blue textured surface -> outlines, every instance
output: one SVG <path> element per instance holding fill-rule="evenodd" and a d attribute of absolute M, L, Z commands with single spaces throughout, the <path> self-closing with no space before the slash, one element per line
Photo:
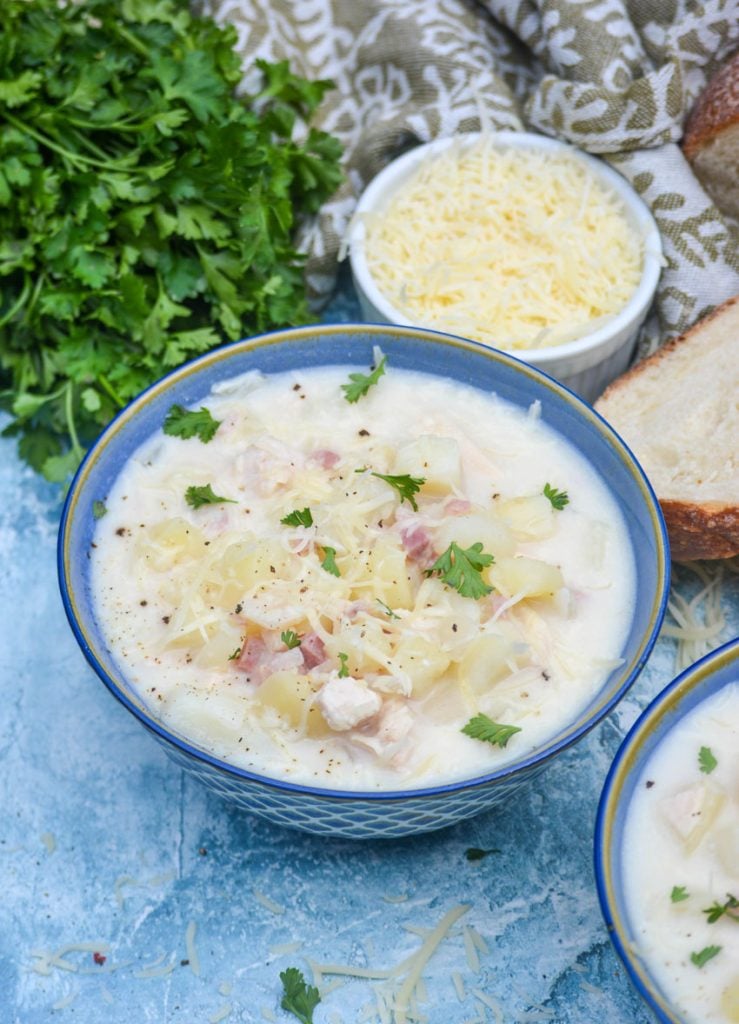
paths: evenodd
<path fill-rule="evenodd" d="M 68 1021 L 83 1024 L 207 1024 L 222 1017 L 226 1024 L 295 1020 L 280 1009 L 279 971 L 292 964 L 308 973 L 305 957 L 344 963 L 393 965 L 422 941 L 403 926 L 430 927 L 460 901 L 473 907 L 461 923 L 471 923 L 490 946 L 475 974 L 468 964 L 459 925 L 439 949 L 426 970 L 428 1000 L 420 1006 L 430 1024 L 456 1024 L 477 1019 L 483 1007 L 470 992 L 475 987 L 500 1003 L 506 1024 L 535 1019 L 530 1010 L 542 1004 L 558 1024 L 648 1024 L 648 1016 L 611 947 L 599 912 L 592 874 L 592 830 L 600 788 L 621 737 L 643 707 L 673 676 L 674 646 L 659 640 L 643 675 L 609 718 L 521 793 L 516 802 L 434 834 L 389 843 L 332 841 L 288 831 L 237 811 L 185 776 L 93 675 L 69 630 L 56 586 L 55 545 L 60 506 L 56 489 L 39 481 L 15 456 L 13 442 L 0 440 L 1 663 L 0 682 L 0 1021 L 4 1024 Z M 315 1014 L 315 1024 L 355 1024 L 371 997 L 367 983 L 351 981 L 327 995 Z M 66 954 L 76 971 L 51 967 L 45 976 L 33 951 L 57 949 L 69 943 L 90 943 L 108 958 L 97 967 L 89 950 Z M 739 589 L 735 580 L 725 588 L 724 610 L 731 620 L 723 638 L 737 633 Z M 202 964 L 197 977 L 186 963 L 185 934 L 189 921 L 197 921 L 196 944 Z M 135 976 L 161 956 L 176 966 L 163 978 Z M 464 858 L 468 846 L 501 850 L 474 864 Z M 468 996 L 460 1003 L 449 976 L 455 970 L 463 977 Z M 352 320 L 356 314 L 349 301 L 333 308 L 332 319 Z M 274 949 L 293 941 L 302 945 L 288 955 Z M 278 906 L 268 910 L 259 894 L 267 894 Z"/>

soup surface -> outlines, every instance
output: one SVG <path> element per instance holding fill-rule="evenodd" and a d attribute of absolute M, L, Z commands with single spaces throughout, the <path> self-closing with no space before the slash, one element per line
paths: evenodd
<path fill-rule="evenodd" d="M 666 737 L 644 768 L 627 819 L 624 837 L 624 874 L 626 879 L 628 912 L 635 929 L 637 951 L 641 954 L 672 1004 L 692 1024 L 736 1024 L 739 1020 L 739 680 L 697 706 Z"/>
<path fill-rule="evenodd" d="M 220 384 L 196 410 L 171 409 L 162 430 L 142 445 L 102 501 L 92 557 L 97 614 L 114 656 L 156 717 L 214 755 L 260 774 L 323 787 L 360 790 L 416 788 L 484 774 L 537 748 L 578 715 L 619 662 L 633 604 L 634 568 L 625 526 L 605 486 L 580 455 L 542 422 L 537 404 L 526 413 L 488 393 L 436 377 L 387 367 L 378 354 L 378 370 L 371 375 L 336 367 L 265 376 L 256 371 Z"/>

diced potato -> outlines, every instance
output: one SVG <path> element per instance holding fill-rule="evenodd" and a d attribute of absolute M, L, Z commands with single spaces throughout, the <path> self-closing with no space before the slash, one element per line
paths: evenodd
<path fill-rule="evenodd" d="M 550 501 L 544 494 L 495 501 L 495 507 L 496 511 L 519 539 L 525 540 L 546 538 L 551 535 L 554 529 L 555 521 L 555 513 Z"/>
<path fill-rule="evenodd" d="M 721 1010 L 732 1024 L 739 1024 L 739 974 L 737 974 L 722 992 L 721 1001 Z"/>
<path fill-rule="evenodd" d="M 169 570 L 179 561 L 189 560 L 202 555 L 205 550 L 204 537 L 200 529 L 181 517 L 176 517 L 156 524 L 145 530 L 137 541 L 137 552 L 150 568 L 162 572 Z"/>
<path fill-rule="evenodd" d="M 526 597 L 552 597 L 564 584 L 562 573 L 557 567 L 542 561 L 524 556 L 520 557 L 502 557 L 482 573 L 486 581 L 507 598 L 520 593 Z"/>
<path fill-rule="evenodd" d="M 300 729 L 313 736 L 327 733 L 328 729 L 318 709 L 313 707 L 314 691 L 307 677 L 292 671 L 279 671 L 268 677 L 258 688 L 255 694 L 256 701 L 275 710 L 291 727 Z"/>
<path fill-rule="evenodd" d="M 248 590 L 262 582 L 289 575 L 294 565 L 295 557 L 276 540 L 262 540 L 235 543 L 229 546 L 216 564 L 215 569 L 221 576 L 224 583 L 234 585 L 228 593 L 229 603 L 235 592 L 240 597 Z"/>
<path fill-rule="evenodd" d="M 404 551 L 380 539 L 370 550 L 361 554 L 354 552 L 346 562 L 347 576 L 358 584 L 352 591 L 353 599 L 378 598 L 393 608 L 411 608 L 413 603 L 412 585 Z"/>
<path fill-rule="evenodd" d="M 483 551 L 494 555 L 495 558 L 512 554 L 515 549 L 514 539 L 509 529 L 494 513 L 486 511 L 474 506 L 469 514 L 447 518 L 435 532 L 436 545 L 439 550 L 446 550 L 451 542 L 455 541 L 461 548 L 468 548 L 477 542 L 482 543 Z"/>
<path fill-rule="evenodd" d="M 489 634 L 480 636 L 467 646 L 458 665 L 458 676 L 461 683 L 470 687 L 475 694 L 479 695 L 487 691 L 500 679 L 509 673 L 508 662 L 513 653 L 513 645 L 508 638 L 498 635 Z"/>
<path fill-rule="evenodd" d="M 422 435 L 412 442 L 402 447 L 397 453 L 393 473 L 397 475 L 408 474 L 426 479 L 422 492 L 434 495 L 445 495 L 461 485 L 461 459 L 459 445 L 455 439 L 430 435 Z"/>
<path fill-rule="evenodd" d="M 236 650 L 240 650 L 243 639 L 238 630 L 227 628 L 221 628 L 216 632 L 201 646 L 195 659 L 196 663 L 203 668 L 211 668 L 224 669 L 228 664 L 229 660 Z"/>
<path fill-rule="evenodd" d="M 369 620 L 361 622 L 346 623 L 325 641 L 326 653 L 338 662 L 339 653 L 346 654 L 348 659 L 346 663 L 349 673 L 358 677 L 368 672 L 376 672 L 378 667 L 387 670 L 391 654 L 392 636 L 383 632 L 382 625 L 378 620 Z"/>
<path fill-rule="evenodd" d="M 423 697 L 447 669 L 450 662 L 449 656 L 442 651 L 437 644 L 421 636 L 411 636 L 402 640 L 393 656 L 393 665 L 410 676 L 412 684 L 412 696 Z"/>
<path fill-rule="evenodd" d="M 664 799 L 660 805 L 660 810 L 667 821 L 683 841 L 686 853 L 690 854 L 695 851 L 714 823 L 726 800 L 726 794 L 720 787 L 708 782 L 697 782 Z"/>
<path fill-rule="evenodd" d="M 243 694 L 232 691 L 220 691 L 217 700 L 205 701 L 185 692 L 175 697 L 166 709 L 166 718 L 175 729 L 190 740 L 199 741 L 208 748 L 217 747 L 223 744 L 224 749 L 232 748 L 242 734 L 248 703 Z"/>
<path fill-rule="evenodd" d="M 733 878 L 739 878 L 739 822 L 733 823 L 731 822 L 716 829 L 714 840 L 716 852 L 723 867 Z"/>

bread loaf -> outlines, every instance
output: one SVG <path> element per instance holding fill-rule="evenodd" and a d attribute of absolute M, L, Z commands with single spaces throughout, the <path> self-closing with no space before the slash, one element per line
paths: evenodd
<path fill-rule="evenodd" d="M 613 382 L 594 406 L 630 446 L 653 486 L 665 517 L 674 560 L 727 558 L 739 554 L 739 296 L 736 296 Z"/>
<path fill-rule="evenodd" d="M 724 213 L 739 219 L 739 52 L 712 78 L 699 98 L 688 119 L 683 140 L 683 151 L 700 181 L 715 203 Z"/>

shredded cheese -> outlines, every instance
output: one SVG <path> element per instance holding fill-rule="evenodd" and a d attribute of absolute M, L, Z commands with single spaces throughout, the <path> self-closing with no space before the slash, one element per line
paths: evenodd
<path fill-rule="evenodd" d="M 459 143 L 424 161 L 380 212 L 365 216 L 365 253 L 369 269 L 380 291 L 413 322 L 509 349 L 526 349 L 557 345 L 588 333 L 617 313 L 628 301 L 638 284 L 642 266 L 642 243 L 628 219 L 621 201 L 577 156 L 502 146 L 485 137 L 471 145 Z"/>
<path fill-rule="evenodd" d="M 674 580 L 668 602 L 668 611 L 673 621 L 666 619 L 660 634 L 677 640 L 675 668 L 679 673 L 721 644 L 721 635 L 727 626 L 721 603 L 725 567 L 728 563 L 713 563 L 685 562 L 678 568 L 690 570 L 704 585 L 689 601 L 677 591 Z"/>

